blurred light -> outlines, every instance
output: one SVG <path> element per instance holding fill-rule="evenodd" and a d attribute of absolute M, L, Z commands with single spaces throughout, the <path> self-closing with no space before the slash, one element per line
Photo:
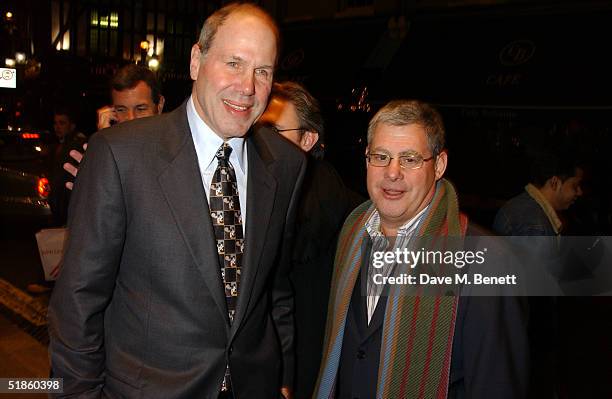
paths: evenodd
<path fill-rule="evenodd" d="M 156 58 L 151 58 L 148 62 L 148 64 L 149 68 L 153 70 L 157 70 L 159 67 L 159 60 Z"/>
<path fill-rule="evenodd" d="M 35 146 L 34 149 L 38 152 L 42 152 L 42 148 L 39 146 Z"/>
<path fill-rule="evenodd" d="M 8 67 L 14 67 L 16 63 L 15 60 L 15 59 L 10 58 L 6 58 L 5 61 L 5 65 Z"/>
<path fill-rule="evenodd" d="M 21 137 L 24 139 L 36 139 L 40 138 L 40 135 L 37 133 L 22 133 Z"/>
<path fill-rule="evenodd" d="M 140 48 L 143 50 L 148 50 L 149 46 L 149 42 L 145 40 L 146 41 L 141 41 L 140 44 Z"/>
<path fill-rule="evenodd" d="M 37 190 L 40 196 L 44 198 L 47 198 L 50 192 L 50 188 L 49 181 L 48 179 L 43 177 L 38 179 L 38 185 Z"/>
<path fill-rule="evenodd" d="M 92 26 L 98 26 L 98 13 L 96 9 L 92 9 L 91 12 L 91 20 L 90 22 Z"/>
<path fill-rule="evenodd" d="M 25 53 L 21 52 L 17 52 L 15 55 L 15 59 L 17 63 L 22 64 L 24 64 L 26 61 L 26 57 Z"/>
<path fill-rule="evenodd" d="M 109 19 L 108 15 L 101 15 L 99 21 L 99 26 L 102 27 L 108 27 L 109 23 Z"/>
<path fill-rule="evenodd" d="M 12 20 L 13 14 L 13 13 L 9 11 L 5 14 L 6 19 L 10 20 L 11 18 Z"/>
<path fill-rule="evenodd" d="M 110 27 L 113 28 L 118 28 L 119 24 L 118 12 L 111 12 L 110 17 Z"/>

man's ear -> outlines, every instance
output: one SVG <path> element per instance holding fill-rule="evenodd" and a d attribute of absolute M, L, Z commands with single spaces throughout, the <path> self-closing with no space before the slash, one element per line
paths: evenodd
<path fill-rule="evenodd" d="M 201 53 L 199 45 L 197 43 L 192 46 L 191 52 L 190 67 L 190 76 L 193 81 L 197 80 L 199 69 L 201 62 L 202 53 Z"/>
<path fill-rule="evenodd" d="M 443 151 L 436 157 L 435 162 L 435 173 L 436 181 L 440 179 L 443 176 L 447 166 L 447 155 L 446 151 Z"/>
<path fill-rule="evenodd" d="M 557 176 L 552 176 L 547 180 L 546 184 L 550 186 L 551 189 L 555 191 L 560 187 L 562 183 L 560 178 Z"/>
<path fill-rule="evenodd" d="M 161 114 L 163 111 L 163 110 L 165 103 L 165 99 L 163 95 L 160 95 L 158 104 L 156 105 L 157 109 L 157 114 Z"/>
<path fill-rule="evenodd" d="M 305 131 L 302 135 L 300 141 L 300 146 L 304 152 L 308 152 L 311 150 L 318 140 L 319 136 L 319 134 L 315 132 L 309 131 Z"/>

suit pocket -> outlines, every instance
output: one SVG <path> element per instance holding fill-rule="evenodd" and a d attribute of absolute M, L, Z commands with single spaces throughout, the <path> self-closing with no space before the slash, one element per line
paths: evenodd
<path fill-rule="evenodd" d="M 114 398 L 141 398 L 141 389 L 119 377 L 107 371 L 106 374 L 105 383 L 102 394 L 103 397 Z"/>

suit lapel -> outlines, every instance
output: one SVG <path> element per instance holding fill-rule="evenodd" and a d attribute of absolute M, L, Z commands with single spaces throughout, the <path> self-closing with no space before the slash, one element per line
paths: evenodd
<path fill-rule="evenodd" d="M 230 334 L 233 336 L 247 313 L 250 300 L 253 294 L 256 278 L 259 271 L 260 260 L 266 239 L 266 231 L 269 224 L 274 202 L 277 184 L 276 180 L 268 169 L 273 160 L 272 156 L 266 151 L 265 144 L 255 145 L 256 138 L 250 137 L 247 141 L 248 154 L 247 213 L 245 241 L 245 249 L 243 260 L 240 290 L 236 307 L 236 313 Z"/>
<path fill-rule="evenodd" d="M 163 137 L 166 142 L 161 143 L 161 148 L 169 152 L 161 154 L 162 158 L 167 158 L 169 163 L 167 168 L 161 173 L 158 179 L 161 189 L 171 209 L 179 229 L 195 263 L 202 275 L 222 316 L 227 322 L 226 326 L 229 330 L 229 323 L 223 287 L 221 281 L 219 263 L 206 195 L 203 187 L 196 152 L 188 125 L 185 104 L 174 112 L 174 130 Z"/>
<path fill-rule="evenodd" d="M 359 306 L 358 315 L 360 337 L 363 342 L 367 341 L 370 337 L 381 328 L 384 318 L 384 309 L 386 308 L 387 294 L 386 286 L 383 290 L 369 324 L 367 316 L 367 287 L 369 260 L 371 256 L 372 246 L 372 241 L 368 235 L 362 248 L 362 264 L 360 272 L 360 278 L 357 280 L 355 289 L 359 289 L 359 295 L 358 302 Z"/>

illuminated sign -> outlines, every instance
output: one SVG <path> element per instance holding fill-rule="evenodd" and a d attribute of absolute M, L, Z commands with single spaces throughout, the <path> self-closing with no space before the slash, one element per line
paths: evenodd
<path fill-rule="evenodd" d="M 506 45 L 501 51 L 499 55 L 500 62 L 504 65 L 509 66 L 514 66 L 526 63 L 528 61 L 532 58 L 536 50 L 535 44 L 529 40 L 516 40 Z"/>
<path fill-rule="evenodd" d="M 16 88 L 16 80 L 17 82 L 16 73 L 16 69 L 6 68 L 0 68 L 0 87 L 7 88 Z"/>

